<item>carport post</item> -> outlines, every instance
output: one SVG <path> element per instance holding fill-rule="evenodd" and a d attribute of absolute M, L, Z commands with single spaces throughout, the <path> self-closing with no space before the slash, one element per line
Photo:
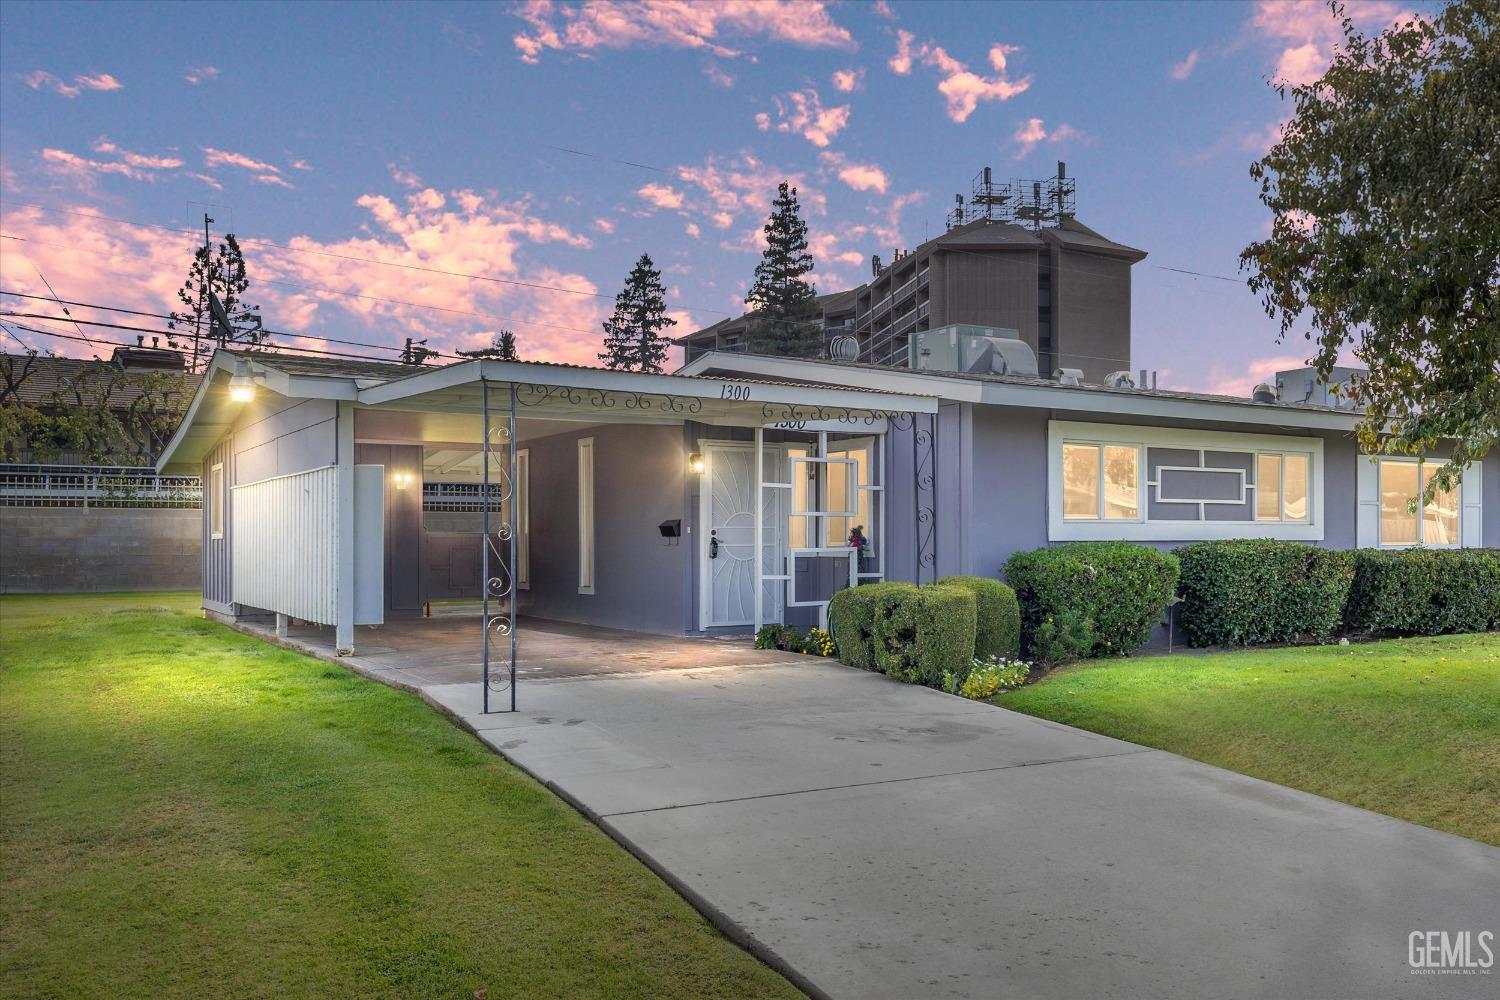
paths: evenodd
<path fill-rule="evenodd" d="M 763 426 L 757 425 L 754 436 L 755 448 L 755 467 L 753 511 L 754 521 L 753 535 L 754 539 L 753 565 L 754 597 L 754 632 L 757 636 L 763 625 L 764 610 L 763 605 L 763 570 L 763 445 L 764 431 Z"/>

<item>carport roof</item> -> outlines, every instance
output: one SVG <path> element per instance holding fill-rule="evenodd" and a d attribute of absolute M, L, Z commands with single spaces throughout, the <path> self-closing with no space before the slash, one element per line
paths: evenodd
<path fill-rule="evenodd" d="M 761 377 L 639 373 L 554 363 L 472 360 L 431 367 L 220 349 L 213 357 L 183 421 L 155 465 L 160 471 L 192 470 L 233 425 L 238 406 L 228 399 L 227 382 L 241 364 L 248 364 L 261 386 L 284 397 L 334 399 L 372 408 L 458 413 L 479 413 L 488 386 L 491 408 L 508 409 L 514 387 L 518 414 L 525 417 L 635 423 L 692 421 L 733 426 L 761 426 L 784 421 L 834 421 L 866 425 L 890 413 L 937 412 L 937 399 L 930 396 L 871 388 L 854 389 Z"/>

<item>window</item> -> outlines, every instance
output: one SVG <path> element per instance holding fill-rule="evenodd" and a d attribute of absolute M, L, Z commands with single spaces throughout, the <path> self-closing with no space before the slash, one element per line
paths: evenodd
<path fill-rule="evenodd" d="M 529 556 L 530 516 L 529 491 L 529 449 L 519 449 L 516 454 L 516 481 L 515 485 L 517 534 L 516 539 L 516 586 L 520 589 L 530 589 L 529 569 L 530 563 Z"/>
<path fill-rule="evenodd" d="M 1133 445 L 1113 445 L 1065 443 L 1063 447 L 1063 505 L 1065 519 L 1088 520 L 1138 520 L 1140 515 L 1139 481 L 1140 449 Z"/>
<path fill-rule="evenodd" d="M 1382 458 L 1378 462 L 1380 508 L 1379 523 L 1379 545 L 1395 547 L 1421 545 L 1432 547 L 1451 547 L 1459 544 L 1459 500 L 1456 490 L 1438 491 L 1432 503 L 1422 506 L 1419 514 L 1413 512 L 1411 504 L 1421 496 L 1443 463 Z"/>
<path fill-rule="evenodd" d="M 1259 453 L 1257 457 L 1256 502 L 1256 520 L 1303 522 L 1309 520 L 1310 464 L 1308 455 L 1300 453 Z"/>
<path fill-rule="evenodd" d="M 583 438 L 578 441 L 578 587 L 579 594 L 594 594 L 595 581 L 594 497 L 594 438 Z"/>
<path fill-rule="evenodd" d="M 208 499 L 211 535 L 212 539 L 222 539 L 224 535 L 225 488 L 226 486 L 223 463 L 216 463 L 211 466 Z"/>

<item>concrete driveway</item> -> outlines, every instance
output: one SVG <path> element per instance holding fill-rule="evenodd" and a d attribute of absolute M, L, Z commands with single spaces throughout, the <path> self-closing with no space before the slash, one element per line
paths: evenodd
<path fill-rule="evenodd" d="M 1183 759 L 807 657 L 788 662 L 522 683 L 519 714 L 480 716 L 475 684 L 436 684 L 424 692 L 461 716 L 492 746 L 578 804 L 701 903 L 734 922 L 814 992 L 837 997 L 1220 998 L 1468 997 L 1500 994 L 1500 970 L 1463 976 L 1414 974 L 1407 962 L 1411 931 L 1500 931 L 1500 850 Z"/>

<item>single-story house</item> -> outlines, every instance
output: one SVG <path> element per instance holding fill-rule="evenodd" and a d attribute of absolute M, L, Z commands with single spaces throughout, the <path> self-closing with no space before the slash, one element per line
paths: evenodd
<path fill-rule="evenodd" d="M 1330 546 L 1500 546 L 1500 462 L 1477 463 L 1456 490 L 1414 516 L 1406 508 L 1444 456 L 1367 458 L 1355 444 L 1356 412 L 1312 401 L 1251 400 L 1014 374 L 938 371 L 709 352 L 672 375 L 487 360 L 429 367 L 222 350 L 213 357 L 182 425 L 159 459 L 158 470 L 203 476 L 204 608 L 222 616 L 269 614 L 334 627 L 336 648 L 353 649 L 356 626 L 420 617 L 433 601 L 484 598 L 486 648 L 513 664 L 517 615 L 679 636 L 742 630 L 768 623 L 818 624 L 834 591 L 853 582 L 883 579 L 926 581 L 955 572 L 995 576 L 1012 552 L 1077 539 L 1126 539 L 1165 547 L 1207 538 L 1270 537 Z"/>

